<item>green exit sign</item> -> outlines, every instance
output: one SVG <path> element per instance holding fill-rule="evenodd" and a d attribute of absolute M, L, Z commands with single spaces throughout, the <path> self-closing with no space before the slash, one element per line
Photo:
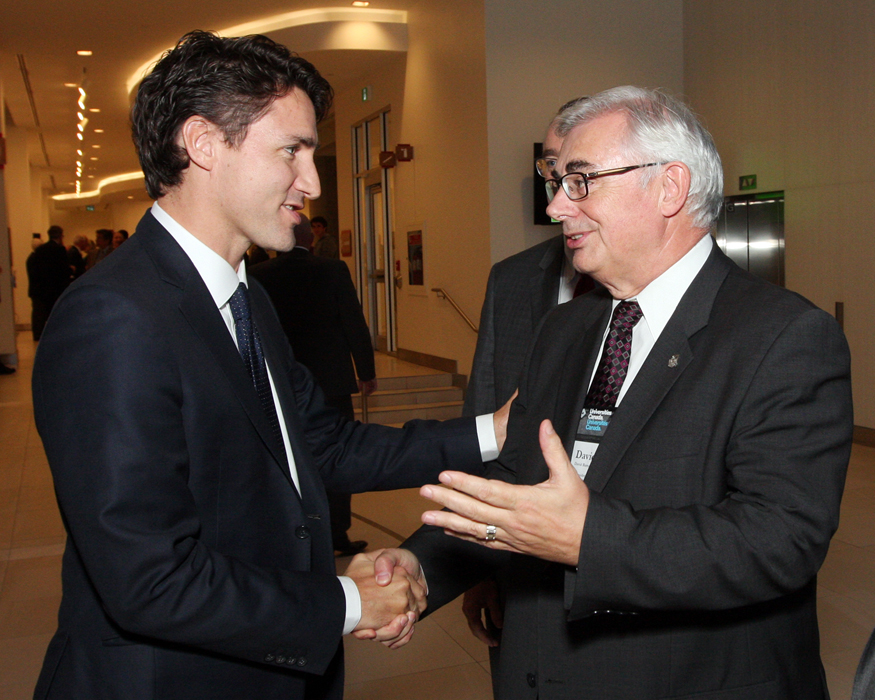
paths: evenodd
<path fill-rule="evenodd" d="M 94 211 L 95 209 L 94 205 L 86 205 L 86 211 Z"/>
<path fill-rule="evenodd" d="M 753 190 L 757 189 L 757 178 L 756 174 L 739 176 L 739 190 L 743 191 L 748 190 Z"/>

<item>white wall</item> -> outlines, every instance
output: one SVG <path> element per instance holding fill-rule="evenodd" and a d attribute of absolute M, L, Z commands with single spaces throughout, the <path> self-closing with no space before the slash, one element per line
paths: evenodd
<path fill-rule="evenodd" d="M 845 303 L 845 331 L 851 346 L 856 424 L 875 429 L 875 335 L 872 331 L 875 303 L 872 276 L 875 265 L 875 89 L 875 4 L 865 0 L 825 3 L 815 0 L 776 0 L 767 4 L 750 0 L 685 1 L 685 69 L 687 92 L 695 109 L 705 117 L 723 159 L 727 195 L 738 193 L 738 176 L 757 174 L 759 191 L 785 190 L 786 284 L 832 314 L 837 300 Z"/>
<path fill-rule="evenodd" d="M 571 99 L 623 84 L 665 88 L 679 95 L 683 88 L 682 0 L 538 0 L 485 0 L 486 20 L 486 68 L 487 72 L 491 262 L 495 262 L 558 233 L 558 227 L 533 225 L 532 143 L 543 141 L 544 133 L 559 106 Z M 481 281 L 485 291 L 485 273 Z"/>

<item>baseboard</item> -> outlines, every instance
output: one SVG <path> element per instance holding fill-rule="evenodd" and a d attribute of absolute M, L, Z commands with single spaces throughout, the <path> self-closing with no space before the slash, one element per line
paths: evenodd
<path fill-rule="evenodd" d="M 861 445 L 871 447 L 875 447 L 875 429 L 859 426 L 854 426 L 853 439 L 854 442 Z"/>
<path fill-rule="evenodd" d="M 456 360 L 450 359 L 410 350 L 399 348 L 395 353 L 387 353 L 401 360 L 440 371 L 456 374 L 458 365 Z"/>

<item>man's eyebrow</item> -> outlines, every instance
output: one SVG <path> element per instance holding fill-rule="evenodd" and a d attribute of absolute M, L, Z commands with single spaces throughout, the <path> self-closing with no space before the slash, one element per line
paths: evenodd
<path fill-rule="evenodd" d="M 318 148 L 318 139 L 313 137 L 294 135 L 296 136 L 291 136 L 287 139 L 290 144 L 297 145 L 301 145 L 314 150 Z"/>
<path fill-rule="evenodd" d="M 575 160 L 566 163 L 566 173 L 577 172 L 582 172 L 587 169 L 594 167 L 595 165 L 585 160 Z"/>

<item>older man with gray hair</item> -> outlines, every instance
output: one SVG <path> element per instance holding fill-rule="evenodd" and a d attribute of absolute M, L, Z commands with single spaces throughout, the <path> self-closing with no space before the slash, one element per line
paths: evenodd
<path fill-rule="evenodd" d="M 440 486 L 424 486 L 421 493 L 449 510 L 424 512 L 426 525 L 403 545 L 420 558 L 429 588 L 430 611 L 501 566 L 508 570 L 499 685 L 499 698 L 809 700 L 829 698 L 820 656 L 816 608 L 816 577 L 835 529 L 853 433 L 848 346 L 835 320 L 803 298 L 743 272 L 720 251 L 709 234 L 722 200 L 722 167 L 711 137 L 685 104 L 658 91 L 623 86 L 598 94 L 560 114 L 557 131 L 565 140 L 548 185 L 549 214 L 561 222 L 575 268 L 594 277 L 604 287 L 553 310 L 536 339 L 511 414 L 506 445 L 488 480 L 444 471 Z M 404 549 L 386 555 L 380 565 L 411 558 Z"/>

